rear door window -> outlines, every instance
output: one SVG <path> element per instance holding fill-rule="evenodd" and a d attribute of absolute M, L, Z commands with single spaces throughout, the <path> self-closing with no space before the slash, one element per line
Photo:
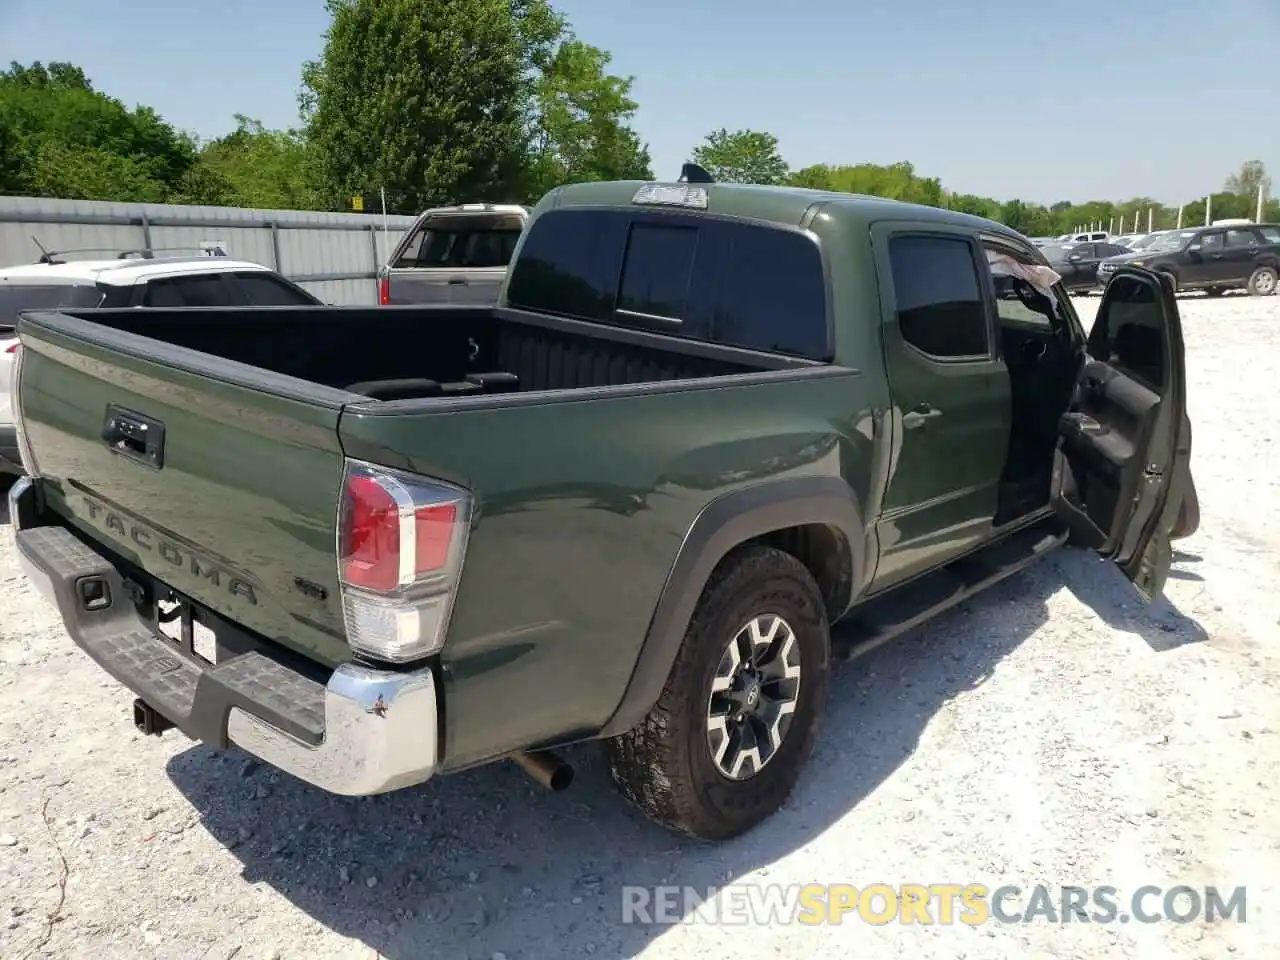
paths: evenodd
<path fill-rule="evenodd" d="M 1234 248 L 1254 246 L 1258 243 L 1258 237 L 1251 229 L 1227 229 L 1225 236 L 1225 246 L 1229 248 Z"/>
<path fill-rule="evenodd" d="M 246 300 L 237 288 L 222 275 L 212 275 L 177 277 L 153 280 L 148 283 L 144 301 L 144 306 L 161 307 L 214 307 L 246 305 Z"/>
<path fill-rule="evenodd" d="M 19 284 L 0 284 L 0 333 L 11 332 L 18 320 L 18 313 L 25 311 L 54 310 L 69 308 L 92 308 L 101 305 L 104 295 L 102 290 L 95 284 Z"/>
<path fill-rule="evenodd" d="M 626 326 L 640 327 L 725 345 L 821 360 L 830 360 L 826 278 L 818 245 L 807 235 L 787 229 L 687 215 L 613 211 L 564 210 L 546 212 L 533 223 L 508 285 L 508 301 L 512 306 Z"/>
<path fill-rule="evenodd" d="M 926 355 L 943 360 L 984 359 L 990 356 L 989 326 L 972 245 L 965 238 L 936 236 L 898 236 L 890 239 L 889 250 L 898 323 L 903 339 Z"/>

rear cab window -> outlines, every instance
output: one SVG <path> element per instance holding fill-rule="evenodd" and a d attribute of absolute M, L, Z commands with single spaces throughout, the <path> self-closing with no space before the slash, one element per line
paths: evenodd
<path fill-rule="evenodd" d="M 504 268 L 509 265 L 514 249 L 523 229 L 523 219 L 518 215 L 506 213 L 483 214 L 479 213 L 429 215 L 409 236 L 397 251 L 391 265 L 392 269 L 450 268 L 458 269 L 477 268 Z"/>
<path fill-rule="evenodd" d="M 605 209 L 549 210 L 532 222 L 520 256 L 512 268 L 507 294 L 508 305 L 538 312 L 651 331 L 717 344 L 826 362 L 832 358 L 826 275 L 819 246 L 810 234 L 783 226 L 700 215 Z"/>

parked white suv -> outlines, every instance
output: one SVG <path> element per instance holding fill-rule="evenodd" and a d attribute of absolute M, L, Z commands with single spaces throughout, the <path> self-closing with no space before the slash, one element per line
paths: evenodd
<path fill-rule="evenodd" d="M 22 472 L 11 407 L 10 388 L 11 371 L 18 344 L 14 331 L 19 312 L 43 309 L 152 306 L 159 307 L 278 306 L 322 304 L 318 298 L 263 265 L 211 255 L 161 258 L 145 255 L 147 251 L 131 251 L 113 260 L 59 260 L 66 254 L 48 253 L 38 263 L 0 268 L 0 474 Z"/>

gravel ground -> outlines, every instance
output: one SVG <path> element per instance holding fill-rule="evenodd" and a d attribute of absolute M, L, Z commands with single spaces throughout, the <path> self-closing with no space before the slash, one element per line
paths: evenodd
<path fill-rule="evenodd" d="M 510 764 L 481 769 L 388 797 L 350 801 L 326 796 L 231 752 L 221 755 L 172 733 L 157 741 L 134 733 L 127 713 L 132 698 L 70 645 L 52 609 L 22 582 L 7 539 L 0 551 L 0 956 L 211 958 L 489 958 L 775 956 L 886 958 L 1256 958 L 1280 956 L 1280 928 L 1272 904 L 1280 874 L 1278 640 L 1280 551 L 1280 297 L 1184 298 L 1195 470 L 1203 511 L 1200 533 L 1181 544 L 1166 600 L 1145 608 L 1113 569 L 1080 551 L 1064 550 L 953 613 L 858 661 L 840 665 L 822 738 L 806 775 L 786 809 L 755 833 L 716 848 L 683 842 L 638 818 L 614 795 L 594 749 L 569 751 L 580 777 L 564 795 L 543 793 Z M 1111 884 L 1126 894 L 1143 884 L 1248 887 L 1248 923 L 902 925 L 768 926 L 621 924 L 622 885 L 810 883 Z"/>

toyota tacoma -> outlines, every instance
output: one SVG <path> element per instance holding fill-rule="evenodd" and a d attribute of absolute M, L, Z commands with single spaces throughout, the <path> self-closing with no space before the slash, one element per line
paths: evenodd
<path fill-rule="evenodd" d="M 1088 333 L 1045 257 L 1022 236 L 989 220 L 901 202 L 809 190 L 700 182 L 598 182 L 556 188 L 534 207 L 495 305 L 77 309 L 22 313 L 12 400 L 25 476 L 10 491 L 10 518 L 24 571 L 57 605 L 72 641 L 135 695 L 134 722 L 146 732 L 179 731 L 220 748 L 232 744 L 328 792 L 376 795 L 507 757 L 557 789 L 572 775 L 553 750 L 578 741 L 601 740 L 619 790 L 653 820 L 698 838 L 727 839 L 756 825 L 783 804 L 810 754 L 827 698 L 833 639 L 865 649 L 926 620 L 1070 541 L 1108 557 L 1147 599 L 1162 592 L 1176 539 L 1197 526 L 1179 313 L 1166 278 L 1141 269 L 1117 269 Z"/>

